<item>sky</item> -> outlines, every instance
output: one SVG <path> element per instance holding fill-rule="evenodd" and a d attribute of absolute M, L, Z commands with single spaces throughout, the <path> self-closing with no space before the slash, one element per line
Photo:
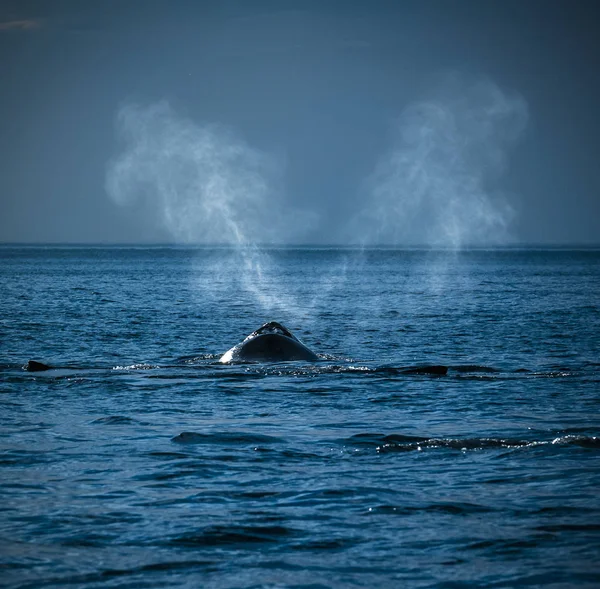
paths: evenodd
<path fill-rule="evenodd" d="M 489 2 L 465 0 L 369 1 L 101 1 L 0 1 L 0 242 L 69 243 L 367 243 L 449 245 L 485 244 L 600 244 L 600 18 L 600 6 L 595 0 L 571 2 L 548 0 Z"/>

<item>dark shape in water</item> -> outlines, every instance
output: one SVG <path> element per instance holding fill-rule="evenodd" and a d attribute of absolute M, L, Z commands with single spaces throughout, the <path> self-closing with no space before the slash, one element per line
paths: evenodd
<path fill-rule="evenodd" d="M 35 372 L 44 371 L 52 369 L 52 367 L 43 363 L 33 360 L 29 360 L 27 364 L 24 367 L 24 369 L 31 372 Z"/>
<path fill-rule="evenodd" d="M 286 328 L 278 322 L 271 321 L 250 334 L 241 342 L 226 352 L 220 359 L 221 363 L 256 361 L 278 362 L 283 361 L 315 361 L 319 359 L 317 355 L 308 348 Z"/>
<path fill-rule="evenodd" d="M 441 365 L 433 365 L 429 366 L 418 366 L 405 368 L 400 370 L 400 374 L 413 375 L 413 374 L 418 375 L 422 374 L 425 375 L 446 375 L 448 371 L 448 367 Z"/>

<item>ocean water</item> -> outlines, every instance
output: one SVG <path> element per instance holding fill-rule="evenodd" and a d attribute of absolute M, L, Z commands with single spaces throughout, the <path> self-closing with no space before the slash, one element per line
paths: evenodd
<path fill-rule="evenodd" d="M 4 247 L 0 248 L 0 582 L 3 587 L 207 587 L 211 588 L 432 587 L 599 587 L 600 580 L 600 251 L 510 250 L 448 252 L 387 250 L 301 249 L 252 250 L 173 248 Z M 267 320 L 280 320 L 322 358 L 317 363 L 219 364 L 220 355 Z M 22 367 L 31 358 L 55 367 L 47 372 L 26 372 Z M 413 367 L 447 365 L 446 375 L 422 374 Z"/>

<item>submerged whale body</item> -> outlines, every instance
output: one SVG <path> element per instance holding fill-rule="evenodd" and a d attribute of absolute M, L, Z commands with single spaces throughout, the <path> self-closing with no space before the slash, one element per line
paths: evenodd
<path fill-rule="evenodd" d="M 220 359 L 221 363 L 263 361 L 277 362 L 286 361 L 315 361 L 319 359 L 317 355 L 308 348 L 286 328 L 278 322 L 273 321 L 265 324 L 249 335 L 241 342 L 226 352 Z"/>

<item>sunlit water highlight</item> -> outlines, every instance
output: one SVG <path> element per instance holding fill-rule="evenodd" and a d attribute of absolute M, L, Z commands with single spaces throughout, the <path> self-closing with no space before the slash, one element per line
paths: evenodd
<path fill-rule="evenodd" d="M 270 302 L 247 288 L 236 271 L 239 250 L 168 248 L 5 248 L 0 249 L 1 328 L 0 465 L 0 554 L 3 587 L 413 587 L 500 586 L 596 587 L 600 572 L 600 412 L 600 253 L 591 251 L 487 251 L 441 252 L 380 250 L 288 249 L 268 250 Z M 219 365 L 219 355 L 270 318 L 281 321 L 323 358 L 318 363 Z M 57 367 L 44 373 L 26 373 L 21 366 L 32 357 Z M 446 376 L 416 374 L 410 369 L 424 365 L 448 365 Z"/>

